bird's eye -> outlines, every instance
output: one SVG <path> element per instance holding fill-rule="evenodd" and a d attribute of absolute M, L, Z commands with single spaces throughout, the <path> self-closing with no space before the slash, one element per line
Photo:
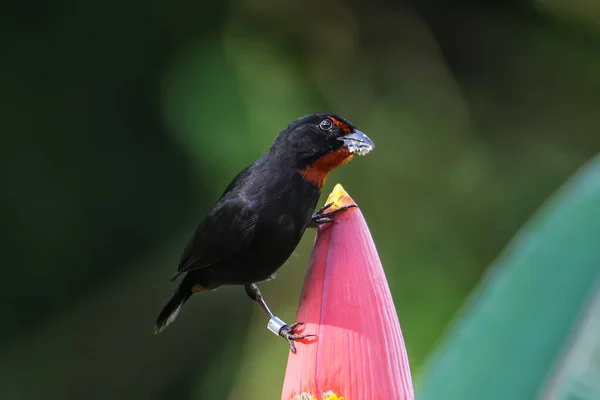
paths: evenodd
<path fill-rule="evenodd" d="M 322 121 L 319 126 L 320 126 L 321 129 L 326 130 L 330 130 L 333 126 L 333 124 L 330 119 L 326 119 Z"/>

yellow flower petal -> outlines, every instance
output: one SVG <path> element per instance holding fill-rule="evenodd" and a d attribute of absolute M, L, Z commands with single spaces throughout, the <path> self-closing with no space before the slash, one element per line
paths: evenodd
<path fill-rule="evenodd" d="M 328 211 L 333 211 L 340 208 L 344 206 L 355 205 L 356 204 L 344 189 L 341 184 L 337 183 L 333 190 L 328 197 L 324 204 L 333 203 L 331 207 L 326 210 Z"/>
<path fill-rule="evenodd" d="M 336 394 L 331 391 L 330 391 L 323 393 L 323 395 L 322 400 L 344 400 L 344 398 L 342 397 L 338 397 L 337 394 Z"/>

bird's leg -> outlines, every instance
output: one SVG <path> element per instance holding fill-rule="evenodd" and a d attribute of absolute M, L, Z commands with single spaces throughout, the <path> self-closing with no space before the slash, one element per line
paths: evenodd
<path fill-rule="evenodd" d="M 332 202 L 327 204 L 322 207 L 312 216 L 311 221 L 309 227 L 317 228 L 320 225 L 333 222 L 333 221 L 330 217 L 351 208 L 357 207 L 355 204 L 344 206 L 332 211 L 326 212 L 326 210 L 330 208 L 334 203 Z"/>
<path fill-rule="evenodd" d="M 316 336 L 317 335 L 305 334 L 295 334 L 294 332 L 305 325 L 303 322 L 297 322 L 291 325 L 288 325 L 283 321 L 272 313 L 256 284 L 249 284 L 244 286 L 247 294 L 250 298 L 258 303 L 270 319 L 267 326 L 269 330 L 287 340 L 291 350 L 294 354 L 296 352 L 296 348 L 293 342 L 295 340 L 299 340 Z"/>

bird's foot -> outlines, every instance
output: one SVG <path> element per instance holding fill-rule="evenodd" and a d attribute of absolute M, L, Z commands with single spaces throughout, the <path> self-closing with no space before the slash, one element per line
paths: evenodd
<path fill-rule="evenodd" d="M 321 208 L 312 216 L 311 221 L 309 227 L 317 227 L 321 225 L 334 222 L 330 217 L 334 215 L 347 210 L 351 208 L 357 207 L 355 204 L 344 206 L 332 211 L 326 212 L 326 210 L 330 208 L 334 203 L 328 203 Z"/>
<path fill-rule="evenodd" d="M 310 334 L 302 334 L 296 333 L 303 331 L 305 326 L 304 322 L 297 322 L 291 325 L 286 325 L 283 321 L 276 317 L 273 317 L 269 322 L 268 327 L 271 331 L 282 337 L 288 341 L 289 346 L 292 353 L 296 353 L 296 349 L 294 341 L 299 340 L 305 339 L 316 338 L 316 335 Z"/>
<path fill-rule="evenodd" d="M 289 326 L 286 325 L 280 329 L 279 335 L 288 341 L 289 346 L 292 353 L 296 353 L 296 348 L 294 342 L 296 340 L 308 339 L 312 338 L 316 338 L 316 335 L 312 334 L 299 334 L 294 332 L 300 331 L 300 332 L 304 329 L 305 325 L 303 322 L 297 322 Z"/>

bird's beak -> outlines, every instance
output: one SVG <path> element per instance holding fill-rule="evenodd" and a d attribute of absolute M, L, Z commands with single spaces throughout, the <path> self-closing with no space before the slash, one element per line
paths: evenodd
<path fill-rule="evenodd" d="M 354 130 L 354 132 L 341 137 L 337 140 L 343 141 L 344 145 L 351 153 L 360 155 L 364 155 L 368 153 L 375 148 L 374 144 L 365 134 L 358 130 Z"/>

